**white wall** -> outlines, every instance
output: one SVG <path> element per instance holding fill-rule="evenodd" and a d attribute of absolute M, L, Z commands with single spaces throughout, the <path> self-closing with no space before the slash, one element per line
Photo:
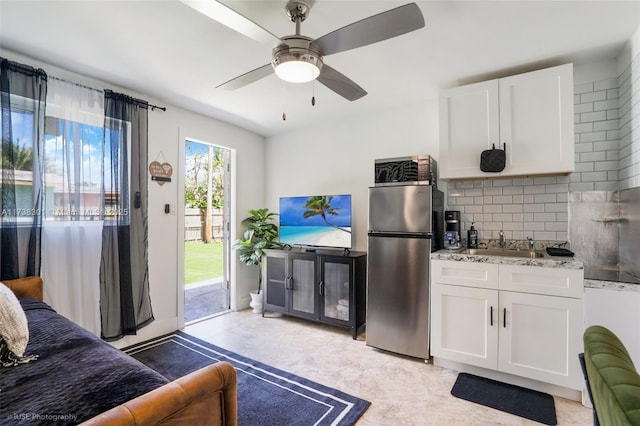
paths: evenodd
<path fill-rule="evenodd" d="M 181 263 L 179 257 L 183 242 L 183 221 L 179 220 L 182 203 L 179 187 L 184 184 L 184 164 L 180 164 L 180 150 L 184 148 L 184 137 L 217 144 L 232 149 L 236 167 L 232 173 L 236 189 L 232 196 L 232 222 L 236 227 L 230 231 L 233 239 L 241 234 L 240 222 L 246 215 L 247 210 L 264 204 L 264 138 L 245 130 L 211 118 L 181 109 L 156 99 L 67 71 L 17 53 L 4 50 L 0 53 L 3 57 L 43 69 L 50 75 L 85 84 L 95 88 L 107 88 L 146 100 L 152 104 L 168 107 L 166 112 L 149 110 L 149 162 L 156 160 L 170 163 L 173 167 L 172 181 L 161 186 L 149 179 L 149 270 L 151 299 L 155 321 L 140 330 L 137 336 L 129 336 L 116 342 L 115 346 L 122 347 L 176 330 L 183 321 L 178 317 L 177 296 L 182 293 L 183 275 L 177 266 Z M 237 257 L 233 252 L 232 277 L 236 284 L 236 292 L 232 294 L 232 308 L 242 309 L 249 306 L 248 290 L 257 288 L 258 276 L 256 268 L 250 268 L 237 261 Z M 164 204 L 171 204 L 178 214 L 164 214 Z"/>
<path fill-rule="evenodd" d="M 327 194 L 352 194 L 354 250 L 366 250 L 367 243 L 366 238 L 368 216 L 368 187 L 374 184 L 374 159 L 409 155 L 428 154 L 438 159 L 438 106 L 436 100 L 418 105 L 412 105 L 333 123 L 329 126 L 308 128 L 268 138 L 265 151 L 266 185 L 266 206 L 278 213 L 279 197 Z"/>

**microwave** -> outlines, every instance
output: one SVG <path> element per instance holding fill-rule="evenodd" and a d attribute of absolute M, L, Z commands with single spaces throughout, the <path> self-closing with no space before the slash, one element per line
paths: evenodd
<path fill-rule="evenodd" d="M 428 185 L 437 186 L 437 163 L 430 155 L 417 155 L 411 156 L 382 159 L 376 159 L 374 167 L 374 178 L 375 186 L 414 185 Z"/>

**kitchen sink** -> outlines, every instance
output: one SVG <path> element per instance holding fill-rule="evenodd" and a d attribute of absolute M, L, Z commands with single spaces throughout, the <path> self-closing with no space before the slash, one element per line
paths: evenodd
<path fill-rule="evenodd" d="M 545 253 L 537 251 L 533 251 L 508 249 L 465 249 L 459 252 L 462 254 L 490 256 L 516 257 L 521 258 L 542 258 L 547 257 Z"/>

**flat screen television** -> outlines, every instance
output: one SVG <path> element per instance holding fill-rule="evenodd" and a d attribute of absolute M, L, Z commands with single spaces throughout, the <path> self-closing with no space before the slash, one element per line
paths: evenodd
<path fill-rule="evenodd" d="M 279 208 L 280 243 L 295 246 L 330 247 L 351 249 L 352 243 L 352 237 L 351 228 L 352 224 L 351 195 L 321 195 L 313 196 L 280 197 Z"/>

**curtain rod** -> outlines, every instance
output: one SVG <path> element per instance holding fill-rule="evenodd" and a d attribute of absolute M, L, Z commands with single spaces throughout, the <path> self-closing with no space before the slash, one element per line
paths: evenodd
<path fill-rule="evenodd" d="M 79 83 L 71 81 L 58 77 L 50 75 L 48 75 L 48 77 L 59 81 L 75 85 L 76 86 L 91 90 L 102 93 L 104 93 L 104 89 L 99 89 L 92 87 Z M 152 104 L 147 103 L 148 107 L 149 107 L 153 110 L 158 109 L 164 111 L 166 111 L 166 107 L 157 106 Z"/>

